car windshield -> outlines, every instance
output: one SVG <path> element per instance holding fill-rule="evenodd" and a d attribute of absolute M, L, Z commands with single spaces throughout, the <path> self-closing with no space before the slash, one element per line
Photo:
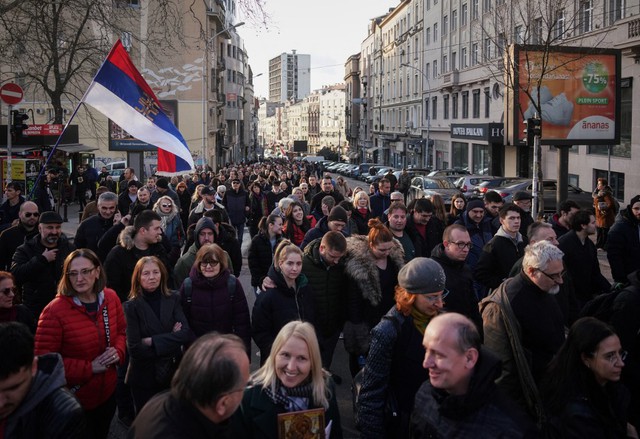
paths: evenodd
<path fill-rule="evenodd" d="M 423 189 L 455 189 L 455 187 L 449 180 L 445 179 L 435 179 L 425 178 L 423 181 Z"/>

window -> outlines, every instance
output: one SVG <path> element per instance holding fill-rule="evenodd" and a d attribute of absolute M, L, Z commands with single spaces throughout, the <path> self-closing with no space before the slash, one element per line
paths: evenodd
<path fill-rule="evenodd" d="M 449 119 L 449 95 L 444 95 L 443 98 L 443 118 L 446 119 L 444 120 Z"/>
<path fill-rule="evenodd" d="M 625 200 L 624 186 L 625 180 L 625 174 L 618 172 L 612 172 L 608 173 L 607 170 L 594 169 L 594 183 L 599 178 L 603 178 L 607 179 L 610 187 L 612 188 L 614 197 L 619 200 Z"/>
<path fill-rule="evenodd" d="M 462 5 L 461 18 L 461 27 L 467 25 L 467 19 L 468 7 L 466 3 Z"/>
<path fill-rule="evenodd" d="M 565 9 L 560 9 L 556 14 L 556 16 L 555 37 L 558 39 L 564 39 L 565 37 L 565 26 L 566 24 Z"/>
<path fill-rule="evenodd" d="M 428 80 L 429 78 L 430 73 L 431 65 L 432 64 L 428 63 L 427 62 L 425 70 L 425 75 Z"/>
<path fill-rule="evenodd" d="M 448 72 L 448 57 L 447 55 L 443 55 L 442 70 L 443 74 L 444 73 Z"/>
<path fill-rule="evenodd" d="M 467 48 L 465 47 L 462 48 L 461 57 L 461 68 L 463 69 L 468 67 Z"/>
<path fill-rule="evenodd" d="M 497 53 L 494 55 L 497 57 L 501 57 L 504 53 L 504 51 L 506 47 L 506 39 L 504 33 L 502 33 L 498 35 L 497 48 Z"/>
<path fill-rule="evenodd" d="M 609 24 L 611 25 L 615 23 L 615 21 L 619 20 L 625 17 L 625 0 L 608 0 L 608 12 Z"/>
<path fill-rule="evenodd" d="M 467 91 L 463 91 L 462 94 L 462 118 L 466 120 L 469 116 L 469 92 Z"/>
<path fill-rule="evenodd" d="M 473 106 L 472 108 L 473 112 L 472 117 L 478 119 L 476 118 L 480 118 L 480 91 L 479 89 L 475 89 L 474 91 L 473 89 L 473 103 L 472 101 Z"/>
<path fill-rule="evenodd" d="M 448 20 L 448 15 L 445 15 L 443 18 L 442 34 L 444 38 L 448 32 L 448 24 L 449 18 Z"/>
<path fill-rule="evenodd" d="M 592 30 L 593 6 L 592 0 L 586 0 L 580 2 L 579 20 L 579 31 L 582 33 L 590 32 Z"/>
<path fill-rule="evenodd" d="M 532 32 L 532 43 L 535 44 L 543 44 L 543 25 L 542 18 L 538 18 L 533 21 Z"/>
<path fill-rule="evenodd" d="M 623 78 L 621 81 L 621 111 L 620 134 L 620 148 L 622 148 L 626 151 L 628 151 L 626 157 L 631 157 L 632 126 L 632 83 L 631 78 Z"/>
<path fill-rule="evenodd" d="M 472 6 L 471 15 L 471 19 L 474 20 L 478 18 L 479 12 L 479 0 L 472 0 Z"/>
<path fill-rule="evenodd" d="M 452 12 L 451 23 L 451 30 L 452 32 L 456 30 L 457 28 L 458 15 L 458 11 L 457 10 L 453 10 Z"/>
<path fill-rule="evenodd" d="M 490 60 L 491 58 L 491 42 L 490 38 L 485 38 L 484 42 L 483 53 L 483 61 L 486 62 Z"/>
<path fill-rule="evenodd" d="M 453 93 L 452 96 L 452 117 L 453 119 L 457 119 L 458 117 L 458 93 Z"/>
<path fill-rule="evenodd" d="M 514 34 L 515 40 L 517 44 L 524 44 L 524 30 L 522 25 L 517 25 L 514 30 Z"/>
<path fill-rule="evenodd" d="M 432 100 L 432 117 L 433 119 L 437 119 L 437 97 L 433 97 Z"/>
<path fill-rule="evenodd" d="M 468 168 L 468 145 L 467 143 L 452 141 L 452 167 L 458 169 L 464 169 Z"/>
<path fill-rule="evenodd" d="M 471 65 L 474 66 L 477 64 L 478 64 L 479 56 L 479 50 L 478 43 L 473 43 L 472 46 L 472 54 Z"/>
<path fill-rule="evenodd" d="M 457 52 L 452 52 L 451 61 L 451 65 L 452 71 L 456 71 L 458 68 L 457 56 Z"/>
<path fill-rule="evenodd" d="M 425 120 L 430 120 L 430 106 L 429 108 L 430 103 L 428 98 L 425 98 Z"/>
<path fill-rule="evenodd" d="M 477 144 L 472 144 L 472 174 L 489 174 L 489 169 L 491 165 L 491 149 L 489 145 Z"/>
<path fill-rule="evenodd" d="M 129 32 L 123 32 L 121 36 L 121 42 L 123 46 L 127 52 L 130 52 L 132 47 L 132 34 Z"/>
<path fill-rule="evenodd" d="M 431 29 L 429 26 L 426 30 L 426 45 L 429 45 L 431 41 Z"/>
<path fill-rule="evenodd" d="M 492 5 L 491 0 L 483 0 L 483 13 L 487 13 L 488 12 L 492 9 Z"/>
<path fill-rule="evenodd" d="M 437 60 L 434 60 L 433 63 L 433 77 L 436 78 L 438 77 L 438 67 Z"/>
<path fill-rule="evenodd" d="M 433 41 L 436 42 L 437 42 L 438 38 L 438 23 L 434 23 L 433 28 Z"/>
<path fill-rule="evenodd" d="M 491 117 L 490 116 L 490 95 L 489 90 L 490 90 L 487 86 L 485 89 L 484 87 L 485 103 L 485 113 L 484 117 L 487 118 Z"/>

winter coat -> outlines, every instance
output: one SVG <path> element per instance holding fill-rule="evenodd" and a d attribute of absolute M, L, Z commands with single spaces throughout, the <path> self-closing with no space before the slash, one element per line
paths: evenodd
<path fill-rule="evenodd" d="M 123 216 L 127 215 L 130 211 L 130 208 L 133 202 L 130 197 L 125 185 L 125 190 L 119 194 L 118 199 L 118 210 L 121 214 Z M 133 201 L 137 201 L 137 197 L 136 199 Z"/>
<path fill-rule="evenodd" d="M 137 215 L 146 210 L 153 210 L 153 205 L 151 201 L 150 200 L 146 203 L 148 204 L 143 204 L 138 200 L 137 200 L 130 204 L 128 213 L 131 215 L 131 223 L 132 225 Z"/>
<path fill-rule="evenodd" d="M 241 406 L 237 410 L 231 420 L 232 437 L 247 439 L 277 439 L 281 437 L 278 433 L 278 415 L 287 412 L 283 406 L 274 402 L 260 386 L 252 386 L 245 390 Z M 320 427 L 324 430 L 331 421 L 331 439 L 341 439 L 343 436 L 335 388 L 330 380 L 327 385 L 330 389 L 329 407 L 325 410 L 324 417 L 325 425 Z M 310 403 L 309 409 L 321 408 Z"/>
<path fill-rule="evenodd" d="M 15 277 L 17 285 L 22 287 L 22 296 L 23 304 L 27 306 L 37 320 L 44 308 L 56 295 L 58 282 L 62 276 L 63 265 L 66 258 L 75 248 L 67 239 L 65 235 L 61 234 L 56 247 L 58 251 L 54 262 L 48 262 L 42 253 L 47 249 L 40 243 L 41 238 L 39 233 L 17 248 L 13 256 L 11 271 Z"/>
<path fill-rule="evenodd" d="M 188 218 L 187 228 L 193 224 L 196 224 L 199 219 L 203 217 L 206 210 L 205 206 L 203 201 L 200 201 L 191 211 Z M 222 215 L 222 222 L 229 223 L 229 217 L 227 211 L 224 206 L 216 201 L 213 205 L 212 209 L 219 211 Z"/>
<path fill-rule="evenodd" d="M 260 221 L 263 216 L 267 216 L 270 214 L 270 210 L 268 208 L 268 204 L 266 194 L 262 193 L 262 192 L 258 195 L 252 192 L 249 196 L 249 204 L 250 210 L 248 214 L 248 224 L 253 228 L 257 229 Z"/>
<path fill-rule="evenodd" d="M 380 438 L 407 438 L 409 419 L 412 411 L 415 394 L 422 383 L 428 379 L 428 371 L 422 367 L 424 359 L 423 336 L 415 327 L 412 316 L 403 316 L 394 306 L 371 331 L 371 345 L 363 371 L 362 382 L 357 408 L 357 427 L 361 432 L 361 436 L 369 439 Z M 384 419 L 391 414 L 386 413 L 387 401 L 393 401 L 394 408 L 398 411 L 399 425 L 387 426 Z M 396 428 L 392 432 L 389 428 Z"/>
<path fill-rule="evenodd" d="M 223 200 L 223 204 L 227 210 L 231 224 L 236 225 L 240 225 L 245 223 L 247 214 L 246 209 L 249 205 L 249 198 L 247 192 L 241 188 L 237 193 L 231 189 L 227 191 Z"/>
<path fill-rule="evenodd" d="M 134 246 L 134 226 L 127 226 L 120 234 L 118 238 L 119 243 L 109 252 L 104 263 L 104 267 L 107 278 L 107 285 L 115 291 L 122 302 L 126 301 L 130 292 L 131 286 L 131 276 L 138 260 L 145 256 L 157 256 L 165 266 L 170 275 L 169 286 L 173 284 L 170 268 L 165 247 L 161 243 L 151 244 L 147 250 L 141 250 Z"/>
<path fill-rule="evenodd" d="M 486 216 L 483 217 L 482 221 L 478 224 L 471 220 L 466 212 L 461 215 L 461 217 L 454 223 L 465 226 L 470 236 L 473 245 L 469 252 L 465 263 L 473 270 L 476 266 L 482 253 L 484 247 L 493 237 L 493 233 L 491 223 L 491 219 Z"/>
<path fill-rule="evenodd" d="M 456 312 L 464 315 L 474 322 L 482 335 L 482 320 L 478 308 L 478 301 L 474 293 L 473 284 L 473 276 L 471 270 L 465 261 L 455 261 L 449 258 L 445 252 L 443 244 L 439 244 L 432 252 L 432 258 L 443 268 L 446 278 L 445 286 L 449 293 L 444 302 L 444 307 L 447 312 Z"/>
<path fill-rule="evenodd" d="M 261 232 L 253 237 L 249 248 L 248 263 L 251 274 L 251 286 L 256 287 L 261 286 L 264 278 L 266 277 L 273 262 L 273 256 L 276 248 L 281 239 L 281 236 L 276 236 L 276 243 L 272 249 L 268 235 Z"/>
<path fill-rule="evenodd" d="M 563 251 L 565 268 L 571 276 L 576 297 L 583 303 L 591 299 L 596 295 L 610 291 L 611 285 L 607 279 L 601 274 L 600 265 L 597 254 L 597 250 L 594 243 L 587 237 L 584 243 L 582 243 L 574 230 L 573 230 L 560 237 L 558 248 Z"/>
<path fill-rule="evenodd" d="M 191 291 L 191 304 L 187 303 L 184 282 L 180 289 L 181 304 L 192 331 L 198 337 L 212 331 L 228 334 L 234 334 L 241 338 L 250 352 L 251 327 L 249 311 L 245 294 L 240 280 L 236 280 L 236 289 L 232 292 L 228 291 L 228 281 L 230 274 L 229 269 L 225 270 L 213 279 L 207 279 L 193 266 L 189 275 L 192 284 Z"/>
<path fill-rule="evenodd" d="M 481 348 L 467 392 L 463 395 L 452 395 L 444 390 L 434 388 L 427 379 L 416 394 L 414 411 L 411 420 L 412 439 L 440 438 L 458 438 L 470 437 L 482 439 L 537 437 L 534 427 L 529 419 L 501 392 L 497 389 L 494 380 L 499 377 L 501 368 L 500 361 L 487 349 Z"/>
<path fill-rule="evenodd" d="M 606 188 L 601 191 L 594 191 L 594 207 L 596 222 L 596 226 L 600 228 L 609 228 L 614 224 L 616 216 L 616 204 L 610 188 Z"/>
<path fill-rule="evenodd" d="M 380 280 L 380 272 L 370 251 L 367 236 L 358 235 L 347 238 L 347 253 L 345 257 L 345 272 L 349 280 L 348 287 L 347 322 L 345 326 L 345 343 L 354 326 L 357 326 L 356 331 L 360 333 L 367 333 L 375 326 L 391 307 L 395 305 L 395 293 L 394 289 L 397 283 L 397 275 L 400 269 L 404 264 L 404 256 L 401 244 L 396 239 L 387 260 L 387 275 L 391 282 L 384 288 Z M 357 343 L 360 353 L 365 353 L 368 349 L 365 343 Z"/>
<path fill-rule="evenodd" d="M 476 281 L 482 284 L 488 288 L 497 288 L 508 276 L 511 269 L 516 261 L 524 255 L 525 244 L 520 232 L 515 239 L 506 233 L 501 227 L 493 238 L 484 247 L 473 274 Z"/>
<path fill-rule="evenodd" d="M 17 204 L 13 206 L 10 204 L 8 200 L 0 205 L 0 232 L 11 226 L 13 221 L 19 219 L 19 212 L 21 205 L 25 202 L 25 198 L 21 195 L 19 195 L 19 200 Z"/>
<path fill-rule="evenodd" d="M 105 219 L 99 214 L 90 217 L 82 221 L 77 228 L 74 240 L 75 248 L 87 248 L 95 252 L 100 257 L 100 253 L 98 246 L 99 241 L 106 232 L 114 226 L 114 218 L 112 217 Z M 100 259 L 104 261 L 104 257 Z"/>
<path fill-rule="evenodd" d="M 125 362 L 126 324 L 121 303 L 114 291 L 106 288 L 98 295 L 99 305 L 95 322 L 77 298 L 68 296 L 57 296 L 43 311 L 38 324 L 35 339 L 35 353 L 39 355 L 51 352 L 59 352 L 63 359 L 66 379 L 69 387 L 80 386 L 75 394 L 85 410 L 94 409 L 109 399 L 115 391 L 117 376 L 115 367 L 107 368 L 104 373 L 93 374 L 91 362 L 110 346 L 116 348 L 121 365 Z M 103 313 L 105 306 L 108 314 L 110 342 L 107 344 Z"/>
<path fill-rule="evenodd" d="M 282 327 L 293 320 L 300 320 L 310 322 L 315 326 L 315 316 L 313 300 L 313 292 L 305 275 L 301 273 L 296 280 L 295 288 L 288 287 L 282 274 L 272 266 L 267 274 L 277 287 L 269 289 L 258 296 L 255 302 L 252 313 L 252 337 L 260 351 L 261 362 L 265 361 L 270 354 L 272 343 Z"/>
<path fill-rule="evenodd" d="M 58 353 L 49 353 L 38 357 L 37 372 L 24 399 L 16 409 L 5 421 L 3 434 L 5 438 L 33 438 L 56 439 L 83 439 L 87 437 L 85 417 L 83 409 L 79 402 L 66 388 L 65 373 L 62 359 Z"/>
<path fill-rule="evenodd" d="M 132 387 L 158 390 L 168 388 L 169 382 L 158 382 L 156 378 L 158 369 L 163 367 L 162 363 L 171 358 L 176 358 L 175 367 L 182 354 L 183 347 L 192 339 L 191 333 L 187 319 L 183 313 L 179 295 L 173 291 L 170 296 L 165 296 L 160 292 L 156 298 L 159 299 L 160 317 L 156 314 L 144 295 L 128 301 L 123 305 L 127 324 L 126 339 L 130 360 L 126 375 L 125 382 Z M 151 337 L 152 341 L 151 347 L 142 343 L 142 338 Z M 173 327 L 179 321 L 182 325 L 181 331 L 173 332 Z"/>
<path fill-rule="evenodd" d="M 351 218 L 355 223 L 357 227 L 357 230 L 352 230 L 352 234 L 368 235 L 369 230 L 368 221 L 374 217 L 370 210 L 367 210 L 366 214 L 363 215 L 358 209 L 355 209 L 352 214 Z"/>
<path fill-rule="evenodd" d="M 338 191 L 333 190 L 328 193 L 325 192 L 320 189 L 319 192 L 316 192 L 311 201 L 310 206 L 311 211 L 314 215 L 319 221 L 319 217 L 315 214 L 319 214 L 322 218 L 322 208 L 321 210 L 322 199 L 326 196 L 331 196 L 335 201 L 336 206 L 345 199 Z M 311 192 L 311 187 L 309 187 L 309 192 Z"/>
<path fill-rule="evenodd" d="M 11 267 L 12 259 L 16 249 L 26 241 L 38 234 L 38 229 L 36 226 L 32 231 L 27 231 L 21 223 L 17 225 L 6 229 L 0 233 L 0 254 L 0 270 L 9 271 Z"/>
<path fill-rule="evenodd" d="M 373 217 L 381 219 L 384 213 L 389 207 L 391 203 L 389 194 L 383 195 L 378 192 L 374 195 L 370 197 L 370 204 L 371 212 Z"/>
<path fill-rule="evenodd" d="M 224 250 L 225 250 L 232 263 L 232 271 L 235 276 L 239 278 L 243 263 L 243 260 L 241 246 L 236 236 L 236 229 L 232 226 L 226 223 L 219 223 L 218 232 L 216 236 L 215 243 L 219 245 Z"/>
<path fill-rule="evenodd" d="M 633 214 L 630 205 L 627 208 L 619 213 L 614 224 L 609 231 L 606 244 L 607 256 L 611 269 L 611 272 L 614 282 L 626 282 L 628 275 L 636 270 L 640 269 L 640 223 Z"/>
<path fill-rule="evenodd" d="M 307 216 L 307 227 L 304 226 L 304 223 L 299 226 L 293 221 L 286 221 L 283 227 L 283 232 L 282 234 L 283 238 L 288 239 L 296 245 L 299 246 L 303 243 L 306 233 L 314 227 L 315 227 L 315 217 L 311 216 Z"/>
<path fill-rule="evenodd" d="M 229 422 L 214 423 L 201 412 L 197 407 L 186 401 L 182 401 L 174 397 L 168 391 L 156 395 L 147 402 L 128 431 L 127 437 L 134 439 L 158 438 L 167 439 L 224 439 L 229 437 Z"/>
<path fill-rule="evenodd" d="M 408 215 L 405 231 L 409 236 L 414 244 L 416 257 L 430 257 L 432 250 L 440 243 L 442 243 L 442 237 L 445 227 L 443 222 L 438 219 L 435 215 L 430 218 L 426 226 L 426 238 L 423 238 L 418 231 L 414 223 L 413 215 Z"/>
<path fill-rule="evenodd" d="M 560 215 L 556 213 L 552 217 L 549 222 L 552 226 L 553 229 L 556 233 L 557 240 L 558 239 L 562 236 L 570 231 L 572 229 L 566 227 L 560 223 Z"/>
<path fill-rule="evenodd" d="M 346 317 L 348 295 L 344 288 L 347 283 L 347 278 L 344 272 L 344 264 L 342 260 L 336 265 L 328 266 L 323 262 L 319 252 L 321 238 L 311 242 L 304 250 L 303 271 L 313 291 L 313 298 L 316 322 L 317 322 L 316 331 L 323 336 L 328 337 L 340 331 L 344 324 Z"/>
<path fill-rule="evenodd" d="M 309 230 L 305 235 L 304 239 L 300 247 L 303 251 L 309 243 L 319 238 L 322 238 L 326 233 L 330 231 L 328 225 L 328 217 L 325 216 L 320 219 L 313 228 L 309 229 Z M 344 228 L 341 233 L 347 237 L 350 235 Z"/>

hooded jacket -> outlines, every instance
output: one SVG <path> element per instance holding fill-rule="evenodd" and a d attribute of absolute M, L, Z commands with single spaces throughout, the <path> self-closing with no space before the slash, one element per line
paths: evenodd
<path fill-rule="evenodd" d="M 86 437 L 84 413 L 79 401 L 64 387 L 66 384 L 65 375 L 62 359 L 58 353 L 50 353 L 38 357 L 37 373 L 31 383 L 29 391 L 18 407 L 6 420 L 4 431 L 4 438 L 82 439 Z"/>
<path fill-rule="evenodd" d="M 195 261 L 196 255 L 201 246 L 198 237 L 201 231 L 207 228 L 215 232 L 215 227 L 213 221 L 209 218 L 201 218 L 196 224 L 193 236 L 195 237 L 194 241 L 183 256 L 179 258 L 173 270 L 175 283 L 178 287 L 181 286 L 184 279 L 188 277 L 192 267 Z"/>
<path fill-rule="evenodd" d="M 282 274 L 271 265 L 268 274 L 269 278 L 276 284 L 275 288 L 269 289 L 259 295 L 255 302 L 252 313 L 252 337 L 260 351 L 261 364 L 265 361 L 269 355 L 273 341 L 282 327 L 293 320 L 300 320 L 310 322 L 315 326 L 315 317 L 313 299 L 313 292 L 305 275 L 301 273 L 296 280 L 296 288 L 289 288 Z"/>
<path fill-rule="evenodd" d="M 615 282 L 625 283 L 629 274 L 636 270 L 640 269 L 640 222 L 636 219 L 631 210 L 632 203 L 627 208 L 619 213 L 614 224 L 609 231 L 606 244 L 607 256 L 611 269 L 612 276 Z"/>
<path fill-rule="evenodd" d="M 22 287 L 23 302 L 37 319 L 45 306 L 56 296 L 57 285 L 62 275 L 64 260 L 75 248 L 68 240 L 65 235 L 61 234 L 56 247 L 58 251 L 54 262 L 48 262 L 43 255 L 45 248 L 41 242 L 41 235 L 37 234 L 15 250 L 11 267 L 11 272 L 15 276 L 17 284 Z"/>
<path fill-rule="evenodd" d="M 507 397 L 498 390 L 494 381 L 500 374 L 500 360 L 485 348 L 481 348 L 467 391 L 464 395 L 452 395 L 441 389 L 434 388 L 427 379 L 416 393 L 415 406 L 411 420 L 412 438 L 418 439 L 427 438 L 439 438 L 470 437 L 487 439 L 536 437 L 532 423 Z"/>

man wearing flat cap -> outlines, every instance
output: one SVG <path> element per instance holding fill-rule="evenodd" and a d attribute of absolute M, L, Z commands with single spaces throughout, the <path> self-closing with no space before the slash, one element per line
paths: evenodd
<path fill-rule="evenodd" d="M 362 385 L 357 402 L 357 428 L 369 438 L 409 438 L 409 422 L 415 395 L 421 384 L 429 378 L 428 373 L 422 366 L 424 355 L 422 341 L 427 324 L 444 309 L 444 301 L 449 291 L 445 290 L 446 277 L 444 271 L 438 263 L 429 258 L 417 257 L 407 263 L 398 273 L 398 285 L 396 289 L 396 304 L 371 331 L 371 341 L 370 348 L 362 374 Z M 397 414 L 394 423 L 385 423 L 386 405 L 390 403 Z"/>
<path fill-rule="evenodd" d="M 40 214 L 38 229 L 39 233 L 17 248 L 12 260 L 11 271 L 15 277 L 18 286 L 22 288 L 23 302 L 32 313 L 36 322 L 45 306 L 55 297 L 57 285 L 62 275 L 63 263 L 66 258 L 75 248 L 68 240 L 61 230 L 62 219 L 58 213 L 51 211 Z"/>

